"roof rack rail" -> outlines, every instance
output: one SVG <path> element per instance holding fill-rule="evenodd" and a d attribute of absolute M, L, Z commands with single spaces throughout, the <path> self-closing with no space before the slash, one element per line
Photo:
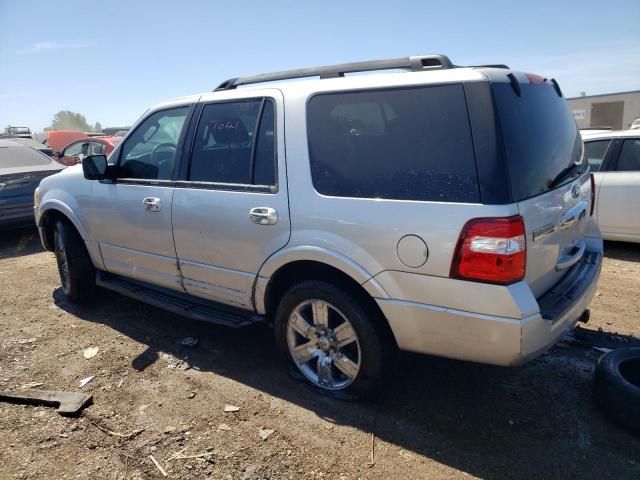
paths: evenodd
<path fill-rule="evenodd" d="M 304 68 L 228 79 L 220 84 L 214 91 L 234 89 L 239 86 L 258 83 L 307 77 L 318 76 L 322 79 L 344 77 L 345 73 L 350 73 L 396 69 L 403 69 L 413 71 L 456 68 L 447 56 L 435 54 L 433 55 L 413 56 L 400 58 L 358 62 L 316 67 Z"/>

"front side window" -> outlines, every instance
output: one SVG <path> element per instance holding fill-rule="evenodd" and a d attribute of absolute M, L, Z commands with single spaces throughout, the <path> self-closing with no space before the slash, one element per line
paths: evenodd
<path fill-rule="evenodd" d="M 88 146 L 89 153 L 87 154 L 92 155 L 101 155 L 105 154 L 106 149 L 106 145 L 102 143 L 98 142 L 90 142 Z"/>
<path fill-rule="evenodd" d="M 127 139 L 122 148 L 120 159 L 118 176 L 122 178 L 149 179 L 156 179 L 167 180 L 171 178 L 176 160 L 177 145 L 188 111 L 188 106 L 155 112 L 145 119 Z"/>
<path fill-rule="evenodd" d="M 630 139 L 624 141 L 617 166 L 617 171 L 640 171 L 640 139 Z"/>
<path fill-rule="evenodd" d="M 85 140 L 80 142 L 77 142 L 70 145 L 64 150 L 63 155 L 64 157 L 77 156 L 81 154 L 87 155 L 88 150 L 88 144 Z"/>
<path fill-rule="evenodd" d="M 189 176 L 189 180 L 194 181 L 217 183 L 251 185 L 275 185 L 275 122 L 273 101 L 266 99 L 254 99 L 241 101 L 205 104 L 197 129 L 192 154 Z"/>
<path fill-rule="evenodd" d="M 319 94 L 308 100 L 307 129 L 311 170 L 314 187 L 319 193 L 332 196 L 430 201 L 465 202 L 478 202 L 480 198 L 473 145 L 462 85 L 440 85 L 440 86 Z"/>
<path fill-rule="evenodd" d="M 611 140 L 601 140 L 597 141 L 585 142 L 584 156 L 588 163 L 592 171 L 596 172 L 600 170 L 604 159 L 606 155 L 610 141 Z"/>

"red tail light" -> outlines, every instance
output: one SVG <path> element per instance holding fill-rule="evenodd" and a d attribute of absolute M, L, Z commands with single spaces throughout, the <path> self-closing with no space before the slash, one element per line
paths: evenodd
<path fill-rule="evenodd" d="M 596 188 L 594 172 L 590 174 L 591 194 L 591 199 L 590 216 L 592 216 L 594 212 L 596 200 Z"/>
<path fill-rule="evenodd" d="M 479 218 L 468 221 L 461 232 L 452 264 L 450 275 L 452 278 L 505 285 L 524 279 L 526 264 L 526 243 L 524 221 L 520 215 L 503 218 Z"/>

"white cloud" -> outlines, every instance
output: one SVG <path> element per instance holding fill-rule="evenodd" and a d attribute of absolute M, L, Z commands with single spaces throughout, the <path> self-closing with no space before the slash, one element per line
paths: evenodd
<path fill-rule="evenodd" d="M 15 53 L 20 55 L 25 54 L 35 54 L 55 50 L 62 50 L 75 49 L 88 48 L 90 44 L 84 43 L 61 43 L 49 41 L 45 41 L 43 42 L 39 42 L 28 48 L 15 51 L 17 52 Z"/>

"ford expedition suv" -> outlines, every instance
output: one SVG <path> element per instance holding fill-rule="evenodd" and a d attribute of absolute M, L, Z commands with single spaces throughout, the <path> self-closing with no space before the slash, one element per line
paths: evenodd
<path fill-rule="evenodd" d="M 397 349 L 507 366 L 530 360 L 554 344 L 586 314 L 601 268 L 602 240 L 593 218 L 593 187 L 581 137 L 557 82 L 500 66 L 455 67 L 444 55 L 432 55 L 295 70 L 227 80 L 212 92 L 173 100 L 153 107 L 137 123 L 109 157 L 93 156 L 40 184 L 35 213 L 44 247 L 56 253 L 64 293 L 74 302 L 89 299 L 99 285 L 184 316 L 238 327 L 265 320 L 273 325 L 276 344 L 300 375 L 318 389 L 355 397 L 370 394 L 384 384 Z"/>

